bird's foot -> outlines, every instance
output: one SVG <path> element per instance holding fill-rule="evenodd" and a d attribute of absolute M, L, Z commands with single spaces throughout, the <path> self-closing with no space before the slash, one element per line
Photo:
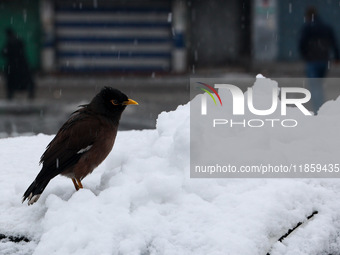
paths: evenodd
<path fill-rule="evenodd" d="M 81 179 L 76 179 L 77 182 L 80 189 L 83 189 L 83 186 L 80 180 Z"/>
<path fill-rule="evenodd" d="M 83 186 L 80 180 L 81 179 L 78 179 L 72 178 L 72 181 L 74 185 L 76 190 L 78 191 L 79 189 L 83 189 Z"/>
<path fill-rule="evenodd" d="M 72 177 L 72 181 L 76 190 L 78 191 L 79 189 L 79 187 L 75 179 L 73 178 Z"/>

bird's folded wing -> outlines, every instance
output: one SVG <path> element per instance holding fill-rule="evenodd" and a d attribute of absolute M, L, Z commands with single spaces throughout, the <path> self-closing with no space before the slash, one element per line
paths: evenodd
<path fill-rule="evenodd" d="M 43 167 L 37 178 L 48 178 L 50 179 L 63 172 L 77 163 L 83 154 L 90 150 L 97 137 L 101 127 L 100 121 L 95 117 L 77 113 L 65 123 L 54 138 L 47 147 L 46 152 L 42 155 L 41 160 Z"/>

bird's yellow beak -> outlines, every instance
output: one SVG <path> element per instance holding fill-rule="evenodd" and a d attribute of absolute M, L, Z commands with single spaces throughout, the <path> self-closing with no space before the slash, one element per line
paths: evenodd
<path fill-rule="evenodd" d="M 139 104 L 135 101 L 131 99 L 127 99 L 129 100 L 123 102 L 123 105 L 137 105 Z"/>

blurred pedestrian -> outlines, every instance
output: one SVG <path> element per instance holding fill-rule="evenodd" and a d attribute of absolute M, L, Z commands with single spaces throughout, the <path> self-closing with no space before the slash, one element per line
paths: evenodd
<path fill-rule="evenodd" d="M 6 64 L 4 72 L 7 82 L 6 86 L 7 98 L 12 101 L 15 91 L 20 91 L 27 90 L 29 98 L 32 99 L 34 98 L 34 84 L 33 80 L 27 60 L 25 54 L 25 49 L 22 40 L 17 37 L 12 29 L 8 28 L 6 31 L 7 40 L 5 46 L 2 51 L 2 53 L 6 60 Z"/>
<path fill-rule="evenodd" d="M 311 100 L 314 112 L 315 114 L 324 102 L 324 94 L 322 86 L 322 78 L 326 77 L 332 53 L 335 60 L 339 61 L 339 52 L 335 35 L 333 29 L 328 25 L 323 22 L 319 16 L 315 7 L 308 7 L 305 14 L 306 21 L 301 31 L 301 35 L 299 43 L 299 51 L 306 63 L 306 75 L 309 79 L 308 84 L 311 95 Z"/>

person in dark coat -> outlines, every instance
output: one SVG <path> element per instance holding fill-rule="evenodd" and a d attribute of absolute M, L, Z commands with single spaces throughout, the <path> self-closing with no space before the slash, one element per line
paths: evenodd
<path fill-rule="evenodd" d="M 327 74 L 327 72 L 332 53 L 335 60 L 339 61 L 339 52 L 335 35 L 333 29 L 322 21 L 314 7 L 309 7 L 306 11 L 306 22 L 302 28 L 299 44 L 299 51 L 306 63 L 306 74 L 307 78 L 311 78 L 308 83 L 312 98 L 313 111 L 316 113 L 324 101 L 324 98 L 322 84 L 322 80 Z"/>
<path fill-rule="evenodd" d="M 29 98 L 32 99 L 34 98 L 34 84 L 27 60 L 26 59 L 24 45 L 21 39 L 16 36 L 11 28 L 6 29 L 7 40 L 5 46 L 2 51 L 2 53 L 6 60 L 6 64 L 4 72 L 7 82 L 7 88 L 6 86 L 7 93 L 7 97 L 9 100 L 13 99 L 15 91 L 27 90 Z"/>

